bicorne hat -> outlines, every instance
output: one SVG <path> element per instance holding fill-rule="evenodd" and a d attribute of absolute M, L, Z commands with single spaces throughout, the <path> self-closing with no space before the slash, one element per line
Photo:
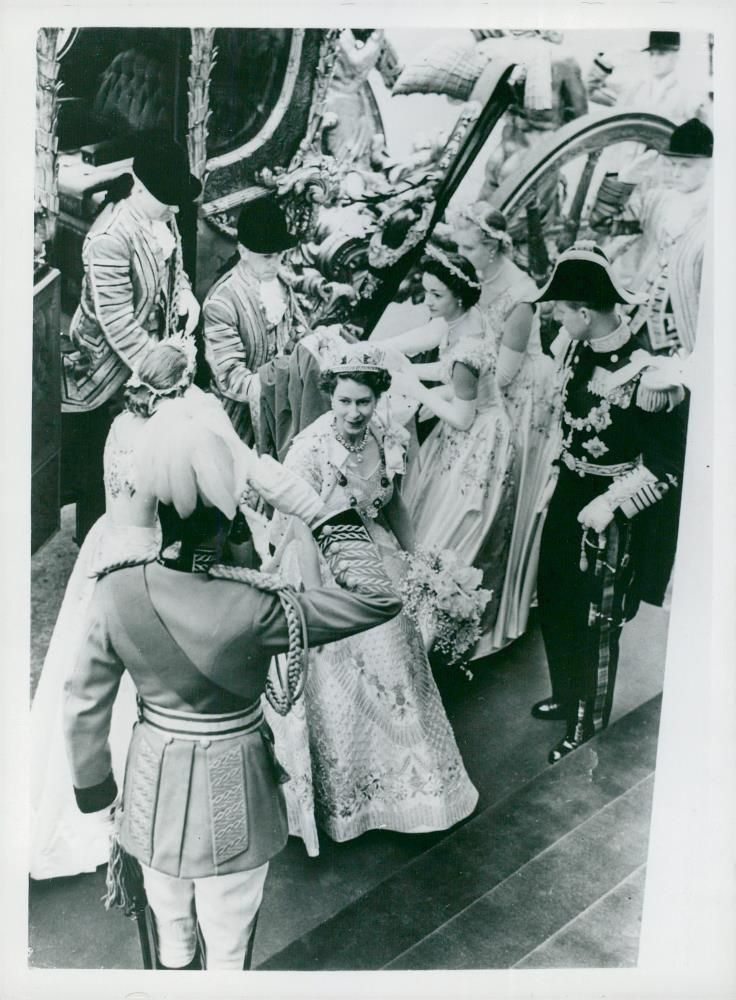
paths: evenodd
<path fill-rule="evenodd" d="M 651 31 L 649 37 L 649 45 L 642 51 L 679 51 L 681 43 L 680 33 L 671 31 Z"/>
<path fill-rule="evenodd" d="M 295 246 L 298 242 L 298 238 L 288 231 L 285 214 L 278 204 L 274 196 L 270 195 L 246 203 L 240 211 L 237 224 L 237 241 L 248 250 L 260 254 L 270 254 L 279 253 Z"/>
<path fill-rule="evenodd" d="M 584 302 L 604 308 L 613 307 L 616 303 L 631 304 L 640 302 L 639 297 L 622 288 L 617 282 L 605 253 L 591 241 L 579 241 L 561 254 L 547 283 L 532 302 L 555 301 Z"/>
<path fill-rule="evenodd" d="M 191 202 L 198 197 L 202 189 L 201 183 L 190 171 L 187 153 L 183 147 L 169 138 L 159 135 L 146 134 L 140 137 L 132 168 L 135 175 L 152 195 L 160 202 L 167 205 L 180 206 Z"/>
<path fill-rule="evenodd" d="M 676 158 L 713 158 L 713 132 L 701 119 L 693 118 L 678 126 L 673 132 L 670 138 L 669 147 L 665 155 Z"/>

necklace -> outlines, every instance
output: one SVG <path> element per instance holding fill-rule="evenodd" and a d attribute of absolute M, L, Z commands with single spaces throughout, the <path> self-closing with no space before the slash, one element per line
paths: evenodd
<path fill-rule="evenodd" d="M 368 478 L 371 480 L 375 479 L 380 486 L 379 491 L 374 495 L 368 487 L 368 482 L 360 482 L 361 489 L 348 494 L 348 500 L 351 507 L 358 510 L 361 515 L 373 519 L 377 518 L 391 490 L 391 481 L 387 475 L 384 454 L 381 448 L 379 465 L 374 473 Z M 335 467 L 336 478 L 340 486 L 345 489 L 349 487 L 349 479 L 343 470 Z M 357 495 L 362 492 L 362 496 Z"/>
<path fill-rule="evenodd" d="M 336 440 L 348 451 L 355 456 L 355 460 L 358 464 L 363 462 L 363 453 L 366 447 L 368 439 L 368 429 L 366 426 L 361 440 L 355 444 L 351 444 L 342 436 L 337 427 L 336 420 L 333 419 L 333 427 Z"/>

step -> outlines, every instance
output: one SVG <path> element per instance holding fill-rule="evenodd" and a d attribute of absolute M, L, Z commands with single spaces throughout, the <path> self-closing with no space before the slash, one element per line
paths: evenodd
<path fill-rule="evenodd" d="M 661 699 L 658 695 L 619 720 L 594 740 L 476 816 L 329 919 L 258 964 L 259 970 L 372 970 L 384 968 L 491 891 L 560 840 L 648 778 L 654 771 Z"/>
<path fill-rule="evenodd" d="M 646 872 L 646 865 L 642 864 L 625 879 L 516 964 L 515 968 L 526 969 L 565 968 L 613 968 L 636 967 L 638 956 Z"/>
<path fill-rule="evenodd" d="M 645 863 L 654 779 L 651 775 L 597 812 L 452 919 L 387 965 L 388 969 L 500 969 L 514 966 L 617 887 Z"/>

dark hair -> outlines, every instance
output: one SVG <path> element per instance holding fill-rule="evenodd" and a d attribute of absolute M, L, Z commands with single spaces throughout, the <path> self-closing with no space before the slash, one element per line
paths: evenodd
<path fill-rule="evenodd" d="M 477 273 L 472 263 L 465 257 L 455 253 L 442 252 L 452 266 L 458 269 L 467 277 L 467 281 L 451 271 L 439 260 L 432 256 L 425 255 L 420 262 L 420 267 L 423 273 L 430 274 L 440 280 L 461 303 L 465 311 L 469 309 L 479 302 L 481 289 Z"/>
<path fill-rule="evenodd" d="M 617 302 L 614 298 L 608 298 L 602 297 L 599 299 L 588 299 L 584 301 L 563 300 L 568 307 L 577 310 L 584 308 L 597 312 L 610 313 L 615 309 Z"/>
<path fill-rule="evenodd" d="M 182 384 L 187 368 L 187 358 L 180 348 L 165 342 L 161 342 L 152 346 L 149 352 L 142 360 L 136 374 L 145 385 L 134 387 L 127 387 L 124 394 L 125 408 L 139 416 L 151 416 L 153 404 L 157 398 L 180 395 L 187 387 L 189 383 Z M 156 394 L 152 393 L 151 389 L 156 390 Z"/>
<path fill-rule="evenodd" d="M 319 388 L 331 397 L 336 390 L 339 379 L 348 379 L 371 389 L 377 400 L 391 386 L 391 375 L 387 370 L 381 369 L 377 371 L 360 371 L 339 373 L 329 370 L 323 371 L 319 377 Z"/>
<path fill-rule="evenodd" d="M 113 179 L 107 187 L 105 198 L 100 207 L 100 210 L 109 204 L 114 204 L 128 197 L 133 189 L 134 179 L 132 173 L 125 173 Z"/>

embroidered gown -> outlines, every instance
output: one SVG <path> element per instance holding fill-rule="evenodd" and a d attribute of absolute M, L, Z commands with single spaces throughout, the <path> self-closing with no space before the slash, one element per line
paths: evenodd
<path fill-rule="evenodd" d="M 93 871 L 108 860 L 111 825 L 109 812 L 86 814 L 80 813 L 74 798 L 72 776 L 65 751 L 62 721 L 63 688 L 71 674 L 84 638 L 86 615 L 95 590 L 95 572 L 125 559 L 155 559 L 159 549 L 160 533 L 153 502 L 137 495 L 132 447 L 146 420 L 125 411 L 116 418 L 107 437 L 104 455 L 106 511 L 87 534 L 72 571 L 44 663 L 31 710 L 31 743 L 32 747 L 30 877 L 40 880 Z M 110 742 L 114 773 L 121 788 L 130 733 L 136 718 L 135 689 L 127 673 L 123 678 L 115 701 Z"/>
<path fill-rule="evenodd" d="M 475 418 L 469 430 L 458 430 L 442 419 L 434 428 L 410 465 L 403 493 L 419 544 L 431 550 L 453 549 L 466 562 L 483 570 L 483 586 L 493 591 L 484 615 L 483 636 L 487 635 L 495 622 L 502 595 L 513 525 L 516 499 L 515 460 L 516 451 L 511 421 L 495 377 L 496 355 L 495 345 L 484 321 L 481 335 L 462 337 L 441 352 L 441 380 L 450 385 L 455 362 L 462 362 L 478 374 L 478 383 Z"/>
<path fill-rule="evenodd" d="M 353 637 L 310 652 L 309 674 L 303 697 L 285 719 L 266 707 L 266 715 L 274 731 L 277 756 L 292 778 L 285 786 L 291 835 L 301 836 L 310 855 L 319 854 L 318 825 L 335 841 L 347 841 L 371 829 L 387 829 L 407 833 L 446 829 L 472 813 L 479 795 L 469 780 L 431 672 L 419 630 L 403 612 L 392 621 Z M 382 511 L 392 496 L 395 474 L 403 464 L 403 437 L 383 433 L 375 418 L 370 428 L 382 448 L 383 462 L 362 479 L 347 464 L 349 453 L 334 437 L 332 412 L 323 415 L 296 437 L 285 463 L 313 486 L 329 506 L 348 505 L 352 496 L 398 592 L 404 568 L 399 545 Z M 297 543 L 288 544 L 288 523 L 278 514 L 274 523 L 276 537 L 282 538 L 282 574 L 298 583 Z M 332 582 L 325 563 L 320 562 L 324 584 Z"/>
<path fill-rule="evenodd" d="M 516 461 L 517 499 L 508 551 L 506 573 L 497 616 L 491 633 L 483 636 L 475 655 L 484 655 L 498 650 L 523 634 L 527 625 L 530 607 L 535 597 L 539 549 L 545 514 L 544 499 L 559 445 L 559 397 L 556 380 L 557 366 L 542 350 L 538 315 L 535 316 L 525 355 L 515 376 L 502 392 L 513 430 L 517 451 Z M 515 305 L 535 297 L 538 291 L 532 279 L 510 262 L 506 262 L 507 277 L 500 285 L 494 285 L 494 298 L 487 297 L 485 288 L 479 305 L 486 318 L 497 353 L 500 348 L 506 322 Z"/>

